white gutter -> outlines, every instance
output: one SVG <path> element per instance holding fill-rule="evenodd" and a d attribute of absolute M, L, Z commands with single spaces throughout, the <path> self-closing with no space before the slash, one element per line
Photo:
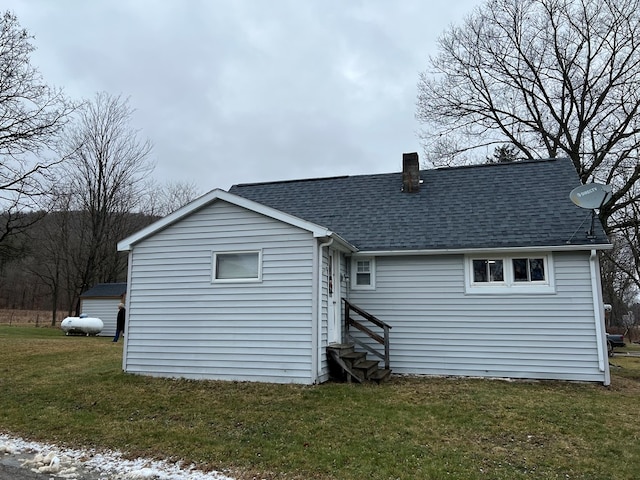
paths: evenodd
<path fill-rule="evenodd" d="M 612 244 L 601 244 L 595 245 L 591 244 L 589 245 L 568 245 L 546 246 L 510 247 L 482 248 L 436 249 L 408 250 L 387 250 L 365 251 L 359 251 L 351 253 L 352 256 L 360 256 L 364 257 L 377 256 L 405 256 L 428 255 L 455 254 L 465 254 L 472 253 L 477 254 L 501 252 L 499 253 L 522 252 L 546 252 L 553 251 L 606 250 L 612 249 Z"/>
<path fill-rule="evenodd" d="M 316 383 L 319 377 L 321 370 L 322 357 L 321 353 L 322 349 L 322 337 L 321 333 L 322 313 L 322 304 L 323 254 L 323 249 L 332 245 L 335 239 L 332 237 L 328 241 L 321 243 L 317 246 L 318 251 L 318 255 L 313 257 L 317 274 L 316 280 L 317 284 L 317 291 L 315 296 L 316 306 L 316 321 L 311 335 L 315 336 L 316 348 L 311 350 L 316 354 L 312 354 L 312 364 L 315 371 L 311 373 L 313 374 L 312 383 Z"/>
<path fill-rule="evenodd" d="M 597 251 L 593 249 L 590 256 L 590 269 L 592 290 L 593 306 L 595 322 L 599 368 L 605 374 L 604 385 L 610 385 L 610 374 L 607 350 L 606 333 L 604 321 L 604 307 L 602 298 L 599 265 L 597 257 Z"/>

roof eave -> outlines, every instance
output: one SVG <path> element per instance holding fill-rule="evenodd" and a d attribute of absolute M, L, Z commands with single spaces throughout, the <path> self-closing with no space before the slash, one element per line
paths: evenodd
<path fill-rule="evenodd" d="M 163 218 L 142 229 L 117 243 L 117 251 L 131 251 L 134 245 L 168 227 L 189 215 L 203 208 L 217 200 L 221 200 L 297 227 L 310 232 L 315 238 L 330 237 L 338 239 L 340 243 L 352 251 L 358 250 L 341 237 L 327 228 L 265 205 L 225 191 L 220 189 L 215 189 Z"/>
<path fill-rule="evenodd" d="M 489 254 L 502 253 L 563 251 L 579 251 L 602 250 L 608 250 L 612 249 L 612 244 L 582 244 L 580 245 L 564 245 L 501 247 L 481 248 L 450 248 L 436 249 L 388 250 L 368 250 L 353 252 L 353 255 L 360 256 L 405 256 L 453 254 L 480 254 L 485 253 Z"/>
<path fill-rule="evenodd" d="M 339 248 L 337 249 L 345 253 L 354 253 L 358 252 L 358 248 L 346 240 L 338 234 L 334 232 L 327 232 L 326 238 L 333 238 L 334 242 L 333 246 Z"/>

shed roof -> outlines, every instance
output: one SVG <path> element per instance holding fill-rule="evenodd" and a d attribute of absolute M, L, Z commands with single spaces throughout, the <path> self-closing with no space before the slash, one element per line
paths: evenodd
<path fill-rule="evenodd" d="M 349 176 L 234 185 L 229 192 L 328 228 L 362 251 L 489 249 L 502 248 L 602 246 L 609 243 L 600 222 L 595 222 L 595 239 L 588 239 L 586 233 L 591 225 L 591 212 L 578 207 L 570 201 L 569 192 L 581 183 L 570 159 L 543 160 L 424 170 L 420 171 L 421 185 L 418 193 L 402 193 L 402 173 Z"/>
<path fill-rule="evenodd" d="M 103 283 L 97 284 L 80 295 L 81 298 L 94 297 L 120 297 L 126 293 L 127 287 L 127 282 L 121 283 Z"/>

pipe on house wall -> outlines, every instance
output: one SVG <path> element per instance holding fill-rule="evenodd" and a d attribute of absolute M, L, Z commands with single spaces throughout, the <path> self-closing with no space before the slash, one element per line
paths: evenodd
<path fill-rule="evenodd" d="M 315 323 L 314 330 L 316 337 L 316 352 L 314 365 L 315 365 L 314 383 L 316 383 L 320 375 L 322 364 L 322 333 L 321 329 L 322 319 L 322 290 L 323 268 L 323 249 L 332 245 L 335 239 L 331 238 L 329 240 L 318 245 L 317 266 L 317 293 L 316 297 L 317 305 L 317 312 L 316 310 L 317 320 Z"/>
<path fill-rule="evenodd" d="M 607 350 L 606 333 L 604 322 L 604 308 L 602 296 L 599 267 L 596 250 L 592 248 L 590 256 L 590 268 L 592 293 L 597 340 L 597 347 L 599 367 L 600 371 L 604 372 L 605 376 L 604 385 L 610 385 L 610 375 Z"/>

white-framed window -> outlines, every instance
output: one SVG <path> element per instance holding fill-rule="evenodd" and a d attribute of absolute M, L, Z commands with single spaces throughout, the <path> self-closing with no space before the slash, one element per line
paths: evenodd
<path fill-rule="evenodd" d="M 356 289 L 375 289 L 375 259 L 372 257 L 352 257 L 351 264 L 351 288 Z"/>
<path fill-rule="evenodd" d="M 473 284 L 481 283 L 504 284 L 504 259 L 487 259 L 483 258 L 481 259 L 472 259 L 473 277 Z"/>
<path fill-rule="evenodd" d="M 523 258 L 513 258 L 512 262 L 514 278 L 514 282 L 527 282 L 531 283 L 542 282 L 546 282 L 545 259 L 544 257 L 525 257 Z"/>
<path fill-rule="evenodd" d="M 212 278 L 212 282 L 258 282 L 262 280 L 262 254 L 261 250 L 254 250 L 250 251 L 214 252 L 212 258 L 212 269 L 213 273 Z"/>
<path fill-rule="evenodd" d="M 499 294 L 510 293 L 514 294 L 539 293 L 555 293 L 552 254 L 528 253 L 499 256 L 467 256 L 465 260 L 465 279 L 467 293 L 478 293 Z"/>

